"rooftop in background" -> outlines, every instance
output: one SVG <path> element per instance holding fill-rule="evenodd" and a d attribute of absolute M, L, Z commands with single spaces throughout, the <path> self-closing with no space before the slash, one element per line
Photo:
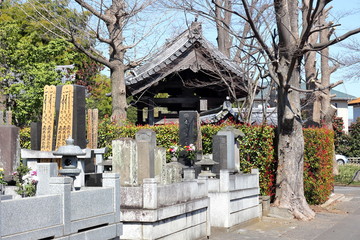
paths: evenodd
<path fill-rule="evenodd" d="M 356 97 L 352 95 L 347 94 L 333 89 L 331 89 L 330 94 L 335 94 L 337 95 L 333 98 L 331 99 L 334 100 L 348 100 L 355 99 Z"/>
<path fill-rule="evenodd" d="M 356 105 L 360 103 L 360 98 L 356 98 L 356 99 L 350 101 L 348 104 L 350 106 Z"/>

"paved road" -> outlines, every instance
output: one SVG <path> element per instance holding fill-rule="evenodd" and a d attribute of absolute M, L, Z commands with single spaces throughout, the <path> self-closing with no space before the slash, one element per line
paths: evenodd
<path fill-rule="evenodd" d="M 345 198 L 340 202 L 335 203 L 329 206 L 327 211 L 323 210 L 317 213 L 316 217 L 313 221 L 305 222 L 294 220 L 287 220 L 268 217 L 264 217 L 262 221 L 245 227 L 238 228 L 230 232 L 213 231 L 209 239 L 216 240 L 224 240 L 253 239 L 276 240 L 280 239 L 285 240 L 360 240 L 360 187 L 336 187 L 334 192 L 344 194 Z"/>

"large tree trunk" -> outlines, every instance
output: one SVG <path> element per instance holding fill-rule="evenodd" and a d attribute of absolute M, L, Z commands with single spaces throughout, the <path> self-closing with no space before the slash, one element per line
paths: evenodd
<path fill-rule="evenodd" d="M 316 215 L 310 208 L 307 203 L 304 194 L 303 179 L 304 157 L 304 140 L 302 128 L 299 92 L 280 86 L 278 89 L 278 163 L 275 205 L 281 208 L 285 208 L 292 212 L 295 217 L 302 220 L 310 220 Z M 296 67 L 292 73 L 291 79 L 289 83 L 293 86 L 298 87 L 300 78 L 299 61 Z M 288 69 L 288 66 L 283 66 L 283 69 Z"/>
<path fill-rule="evenodd" d="M 230 11 L 232 9 L 232 4 L 230 0 L 216 0 L 215 9 L 216 18 L 217 36 L 218 49 L 226 56 L 229 58 L 230 56 L 230 49 L 232 45 L 232 40 L 230 34 L 229 28 L 231 21 L 231 17 L 232 13 Z M 228 11 L 224 10 L 225 9 L 230 10 Z"/>
<path fill-rule="evenodd" d="M 116 122 L 119 126 L 125 123 L 127 116 L 126 111 L 127 107 L 126 94 L 125 84 L 124 73 L 124 69 L 123 65 L 119 65 L 111 69 L 111 76 L 112 90 L 112 120 Z"/>
<path fill-rule="evenodd" d="M 126 15 L 126 6 L 125 1 L 121 0 L 113 0 L 111 5 L 109 9 L 107 9 L 105 14 L 109 19 L 107 26 L 110 37 L 112 44 L 110 44 L 110 63 L 112 90 L 112 120 L 116 122 L 119 125 L 123 125 L 125 122 L 127 117 L 126 113 L 127 107 L 126 94 L 125 75 L 124 77 L 125 70 L 124 61 L 124 57 L 126 50 L 124 46 L 123 28 Z"/>
<path fill-rule="evenodd" d="M 304 139 L 302 129 L 300 102 L 300 93 L 290 87 L 299 88 L 300 84 L 300 67 L 302 56 L 298 54 L 299 31 L 298 33 L 298 5 L 297 1 L 275 0 L 276 19 L 279 32 L 279 61 L 275 66 L 278 83 L 278 164 L 276 186 L 275 206 L 287 209 L 292 212 L 295 218 L 303 220 L 309 220 L 314 218 L 315 214 L 310 208 L 307 203 L 304 194 L 303 172 L 304 160 Z"/>

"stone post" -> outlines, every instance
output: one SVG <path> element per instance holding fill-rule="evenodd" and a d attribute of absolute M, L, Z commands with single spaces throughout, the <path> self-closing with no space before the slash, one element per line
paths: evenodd
<path fill-rule="evenodd" d="M 49 193 L 49 187 L 50 179 L 53 177 L 57 177 L 58 175 L 58 168 L 57 163 L 38 163 L 37 166 L 37 172 L 38 180 L 36 192 L 36 195 L 48 195 Z"/>
<path fill-rule="evenodd" d="M 61 204 L 62 205 L 58 207 L 62 210 L 63 234 L 64 235 L 69 235 L 71 232 L 71 197 L 72 179 L 69 177 L 55 177 L 50 179 L 49 194 L 60 194 L 62 199 Z"/>
<path fill-rule="evenodd" d="M 117 173 L 104 173 L 102 174 L 103 178 L 103 187 L 113 187 L 114 201 L 114 207 L 115 217 L 114 221 L 116 222 L 120 222 L 120 175 Z"/>
<path fill-rule="evenodd" d="M 143 180 L 143 208 L 146 209 L 157 209 L 158 196 L 157 193 L 157 183 L 156 179 L 152 178 L 147 178 Z"/>
<path fill-rule="evenodd" d="M 120 139 L 112 141 L 112 151 L 113 155 L 112 158 L 112 172 L 121 174 L 121 180 L 120 178 L 121 185 L 139 185 L 138 174 L 138 165 L 137 148 L 135 140 L 131 138 L 120 138 Z"/>
<path fill-rule="evenodd" d="M 256 179 L 257 183 L 257 187 L 260 187 L 259 182 L 259 169 L 251 169 L 251 174 L 256 174 L 257 176 L 257 181 Z"/>
<path fill-rule="evenodd" d="M 150 178 L 154 178 L 155 176 L 155 158 L 156 138 L 156 134 L 153 130 L 147 129 L 141 129 L 136 133 L 135 138 L 137 147 L 138 165 L 138 175 L 139 183 L 140 183 L 144 180 L 142 179 Z"/>
<path fill-rule="evenodd" d="M 95 149 L 93 150 L 95 157 L 95 172 L 98 173 L 103 173 L 104 169 L 104 166 L 102 165 L 98 165 L 104 161 L 104 155 L 107 151 L 107 148 L 102 148 L 100 149 Z"/>
<path fill-rule="evenodd" d="M 230 170 L 228 169 L 221 169 L 220 172 L 220 192 L 229 192 L 230 188 Z"/>

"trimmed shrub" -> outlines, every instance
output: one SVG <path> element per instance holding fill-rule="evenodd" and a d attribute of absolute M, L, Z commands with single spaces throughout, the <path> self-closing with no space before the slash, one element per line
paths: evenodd
<path fill-rule="evenodd" d="M 252 168 L 258 168 L 260 176 L 260 190 L 262 195 L 267 195 L 272 196 L 275 194 L 276 172 L 277 162 L 275 158 L 274 144 L 275 132 L 273 127 L 267 126 L 256 126 L 238 125 L 238 129 L 240 129 L 246 135 L 239 140 L 240 160 L 240 164 L 241 170 L 245 173 L 250 172 Z"/>
<path fill-rule="evenodd" d="M 325 202 L 330 195 L 333 188 L 334 181 L 333 170 L 333 162 L 334 152 L 333 148 L 334 144 L 334 132 L 324 128 L 309 128 L 304 130 L 305 149 L 304 156 L 304 190 L 305 196 L 309 204 L 321 204 Z"/>

